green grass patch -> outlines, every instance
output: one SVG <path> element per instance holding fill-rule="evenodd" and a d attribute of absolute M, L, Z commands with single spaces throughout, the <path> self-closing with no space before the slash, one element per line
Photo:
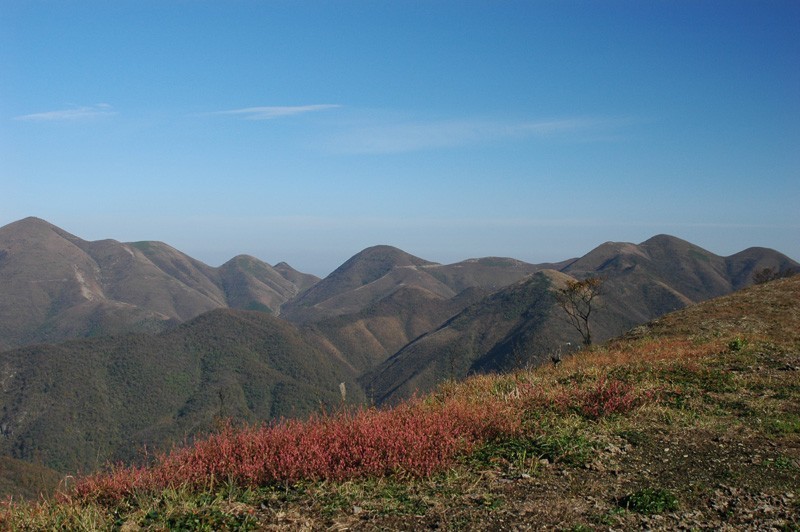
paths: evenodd
<path fill-rule="evenodd" d="M 767 461 L 768 465 L 773 468 L 779 470 L 789 471 L 793 471 L 798 469 L 798 467 L 794 461 L 790 458 L 785 456 L 778 456 L 777 458 Z"/>
<path fill-rule="evenodd" d="M 660 371 L 659 378 L 674 385 L 680 386 L 684 388 L 691 388 L 699 390 L 703 392 L 728 393 L 737 391 L 738 387 L 733 374 L 729 371 L 695 364 L 690 365 L 686 364 L 673 364 Z"/>
<path fill-rule="evenodd" d="M 737 336 L 728 342 L 728 349 L 733 352 L 738 352 L 743 350 L 748 344 L 747 339 Z"/>
<path fill-rule="evenodd" d="M 418 492 L 416 483 L 388 478 L 379 478 L 353 482 L 321 484 L 312 497 L 320 504 L 322 514 L 328 517 L 356 511 L 361 511 L 373 515 L 417 515 L 424 514 L 428 508 L 424 495 Z"/>
<path fill-rule="evenodd" d="M 617 432 L 617 435 L 624 439 L 630 444 L 634 446 L 638 446 L 644 444 L 650 440 L 650 436 L 645 432 L 640 430 L 630 429 L 624 429 Z"/>
<path fill-rule="evenodd" d="M 666 489 L 660 488 L 644 488 L 620 498 L 619 504 L 622 508 L 642 514 L 658 514 L 666 512 L 674 511 L 678 509 L 678 500 L 672 492 Z"/>
<path fill-rule="evenodd" d="M 765 421 L 764 426 L 765 431 L 769 434 L 783 436 L 791 434 L 796 434 L 800 433 L 800 416 L 793 414 L 782 414 L 784 415 L 769 418 Z"/>
<path fill-rule="evenodd" d="M 145 527 L 162 526 L 171 531 L 204 531 L 235 530 L 239 531 L 256 530 L 257 522 L 253 516 L 245 514 L 238 515 L 225 512 L 218 508 L 209 506 L 204 506 L 166 516 L 162 516 L 156 512 L 151 512 L 146 515 L 141 525 Z"/>

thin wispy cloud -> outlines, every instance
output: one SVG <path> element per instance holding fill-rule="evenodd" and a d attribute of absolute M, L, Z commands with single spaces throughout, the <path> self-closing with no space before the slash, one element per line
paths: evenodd
<path fill-rule="evenodd" d="M 387 154 L 456 147 L 500 140 L 531 137 L 548 138 L 592 132 L 619 126 L 621 119 L 599 119 L 578 117 L 561 119 L 537 121 L 503 121 L 475 119 L 400 122 L 352 127 L 340 133 L 328 143 L 329 149 L 334 152 L 372 154 Z"/>
<path fill-rule="evenodd" d="M 313 104 L 315 105 L 291 106 L 266 106 L 252 107 L 214 112 L 209 114 L 220 115 L 233 115 L 240 116 L 247 120 L 267 120 L 326 110 L 341 107 L 341 105 L 333 104 Z"/>
<path fill-rule="evenodd" d="M 107 116 L 115 115 L 116 114 L 111 105 L 103 103 L 87 106 L 78 106 L 66 109 L 34 113 L 15 117 L 16 120 L 32 122 L 48 122 L 71 121 L 77 121 Z"/>

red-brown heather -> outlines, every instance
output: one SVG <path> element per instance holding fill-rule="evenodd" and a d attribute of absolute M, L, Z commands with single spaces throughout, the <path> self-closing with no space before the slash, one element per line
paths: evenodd
<path fill-rule="evenodd" d="M 591 419 L 628 411 L 654 394 L 639 394 L 625 382 L 601 376 L 588 389 L 581 386 L 567 385 L 544 390 L 528 382 L 518 381 L 511 393 L 440 395 L 408 402 L 391 409 L 366 409 L 314 416 L 307 421 L 287 420 L 260 426 L 237 426 L 226 422 L 218 432 L 189 446 L 159 455 L 151 466 L 121 467 L 80 479 L 74 489 L 62 497 L 109 502 L 119 500 L 138 492 L 180 487 L 204 490 L 224 482 L 249 487 L 306 480 L 343 480 L 361 477 L 403 474 L 419 477 L 429 475 L 450 465 L 457 456 L 467 453 L 480 444 L 499 438 L 517 435 L 523 428 L 523 419 L 532 408 L 551 408 L 558 412 L 574 412 Z M 475 378 L 475 385 L 480 387 L 485 378 Z"/>
<path fill-rule="evenodd" d="M 115 500 L 139 491 L 181 486 L 202 489 L 221 482 L 232 482 L 238 485 L 253 486 L 310 479 L 340 480 L 369 475 L 382 475 L 399 472 L 417 476 L 427 475 L 445 466 L 459 453 L 467 452 L 478 443 L 505 434 L 512 434 L 520 429 L 519 405 L 499 399 L 478 404 L 452 399 L 440 404 L 413 401 L 389 410 L 367 409 L 330 415 L 318 415 L 306 421 L 288 420 L 269 425 L 237 427 L 230 423 L 224 424 L 220 431 L 188 447 L 158 456 L 154 465 L 147 467 L 118 467 L 109 472 L 86 477 L 80 480 L 71 496 L 84 499 Z"/>

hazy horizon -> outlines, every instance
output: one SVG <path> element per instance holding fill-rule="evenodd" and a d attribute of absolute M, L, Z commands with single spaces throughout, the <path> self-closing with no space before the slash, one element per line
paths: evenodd
<path fill-rule="evenodd" d="M 0 226 L 28 216 L 38 216 L 84 239 L 160 240 L 215 267 L 240 252 L 323 276 L 365 247 L 385 243 L 431 261 L 447 263 L 484 256 L 508 256 L 536 264 L 581 256 L 606 241 L 640 242 L 664 232 L 725 256 L 753 246 L 769 247 L 800 260 L 800 68 L 799 2 L 447 2 L 166 2 L 121 0 L 116 2 L 1 2 L 0 61 L 4 74 L 0 97 Z"/>

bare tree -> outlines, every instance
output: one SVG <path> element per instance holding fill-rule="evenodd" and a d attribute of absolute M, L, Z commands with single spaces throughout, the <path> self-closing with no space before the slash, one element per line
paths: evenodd
<path fill-rule="evenodd" d="M 596 305 L 596 300 L 601 294 L 603 279 L 599 277 L 590 277 L 580 281 L 568 280 L 565 287 L 560 289 L 556 293 L 556 299 L 567 315 L 569 321 L 581 334 L 584 346 L 590 346 L 592 342 L 591 331 L 589 323 L 590 317 Z"/>

